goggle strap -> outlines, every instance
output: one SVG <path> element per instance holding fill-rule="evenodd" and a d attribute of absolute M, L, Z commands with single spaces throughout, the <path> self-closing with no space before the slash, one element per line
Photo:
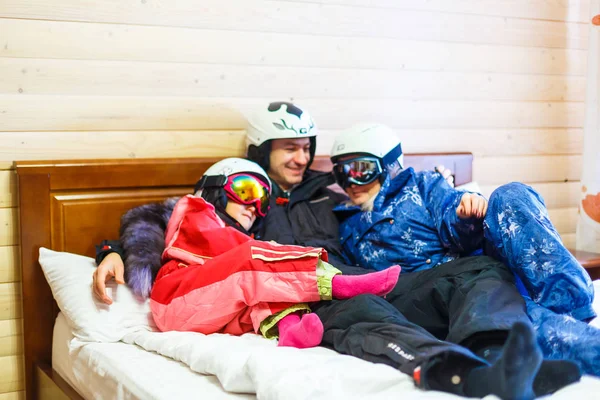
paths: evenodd
<path fill-rule="evenodd" d="M 209 187 L 224 187 L 227 181 L 227 176 L 223 175 L 217 175 L 213 176 L 204 176 L 197 182 L 195 186 L 194 191 L 195 192 L 201 189 Z"/>
<path fill-rule="evenodd" d="M 382 159 L 383 163 L 382 167 L 385 169 L 397 162 L 400 164 L 400 168 L 404 168 L 400 159 L 403 153 L 402 148 L 400 142 L 396 147 L 386 154 Z"/>

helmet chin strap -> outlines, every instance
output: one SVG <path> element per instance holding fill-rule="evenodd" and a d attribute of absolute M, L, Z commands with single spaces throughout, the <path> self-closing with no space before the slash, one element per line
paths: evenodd
<path fill-rule="evenodd" d="M 223 210 L 221 210 L 221 207 L 215 207 L 215 211 L 220 218 L 227 224 L 225 225 L 232 227 L 245 234 L 249 235 L 249 232 L 237 221 Z"/>

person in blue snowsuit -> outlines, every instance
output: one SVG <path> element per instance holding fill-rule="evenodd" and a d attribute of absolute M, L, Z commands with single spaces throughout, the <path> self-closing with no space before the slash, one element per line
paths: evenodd
<path fill-rule="evenodd" d="M 380 270 L 399 263 L 402 267 L 401 280 L 403 274 L 430 269 L 464 256 L 483 253 L 501 261 L 509 267 L 515 275 L 517 284 L 526 301 L 528 314 L 535 328 L 545 356 L 552 359 L 571 359 L 577 362 L 585 373 L 600 376 L 600 330 L 587 324 L 596 315 L 592 306 L 594 291 L 589 275 L 565 247 L 550 220 L 542 197 L 530 187 L 520 183 L 511 183 L 500 187 L 493 192 L 488 203 L 483 196 L 454 189 L 439 173 L 427 171 L 416 172 L 411 168 L 403 169 L 401 144 L 395 133 L 385 125 L 370 124 L 356 126 L 337 136 L 331 154 L 336 180 L 351 199 L 334 209 L 340 221 L 340 238 L 347 263 Z M 402 308 L 402 294 L 400 289 L 386 296 L 389 302 Z"/>

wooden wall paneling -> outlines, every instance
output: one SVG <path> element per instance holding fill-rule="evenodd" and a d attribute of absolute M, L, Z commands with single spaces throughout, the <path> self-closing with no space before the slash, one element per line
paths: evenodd
<path fill-rule="evenodd" d="M 576 231 L 577 220 L 578 216 L 578 207 L 570 207 L 568 208 L 548 209 L 549 218 L 555 227 L 559 234 L 572 233 Z"/>
<path fill-rule="evenodd" d="M 0 208 L 0 246 L 6 246 L 18 244 L 18 223 L 17 208 Z"/>
<path fill-rule="evenodd" d="M 148 158 L 171 157 L 216 157 L 241 156 L 245 154 L 245 132 L 241 130 L 207 131 L 158 131 L 80 131 L 66 132 L 62 131 L 46 132 L 2 132 L 0 144 L 0 163 L 3 159 L 12 161 L 17 153 L 20 160 L 59 159 L 78 159 L 84 155 L 90 158 Z M 407 153 L 420 152 L 453 152 L 468 151 L 473 153 L 476 159 L 484 155 L 505 156 L 552 155 L 556 154 L 579 155 L 582 151 L 582 130 L 578 128 L 532 129 L 413 129 L 401 128 L 396 130 Z M 329 155 L 335 136 L 341 131 L 321 129 L 317 143 L 317 154 Z M 14 193 L 2 197 L 5 205 L 16 205 L 16 184 Z M 0 171 L 0 180 L 5 172 L 13 180 L 14 172 Z"/>
<path fill-rule="evenodd" d="M 541 129 L 531 128 L 517 129 L 513 128 L 503 129 L 472 128 L 466 129 L 425 129 L 397 128 L 395 130 L 402 142 L 403 150 L 407 152 L 458 152 L 465 151 L 472 152 L 476 159 L 480 156 L 505 156 L 550 155 L 560 154 L 569 155 L 577 155 L 582 153 L 583 141 L 583 132 L 581 128 L 557 128 Z M 321 129 L 317 143 L 317 154 L 329 154 L 335 137 L 340 132 Z"/>
<path fill-rule="evenodd" d="M 19 253 L 19 246 L 0 246 L 0 283 L 15 282 L 20 280 Z"/>
<path fill-rule="evenodd" d="M 568 181 L 570 182 L 552 183 L 540 183 L 531 185 L 542 197 L 547 207 L 550 208 L 578 207 L 581 197 L 581 189 L 579 181 Z"/>
<path fill-rule="evenodd" d="M 581 172 L 582 164 L 580 155 L 551 155 L 545 156 L 503 157 L 474 157 L 474 176 L 473 180 L 483 185 L 499 184 L 514 181 L 520 181 L 525 183 L 548 182 L 556 182 L 579 181 L 581 176 Z"/>
<path fill-rule="evenodd" d="M 0 65 L 0 75 L 5 78 L 0 83 L 0 93 L 9 94 L 113 96 L 143 96 L 150 97 L 173 96 L 218 97 L 251 97 L 259 93 L 263 96 L 274 98 L 330 98 L 375 99 L 440 100 L 476 100 L 541 101 L 585 101 L 585 78 L 580 76 L 494 74 L 488 73 L 429 71 L 385 71 L 373 69 L 314 68 L 207 64 L 130 62 L 5 58 Z"/>
<path fill-rule="evenodd" d="M 451 2 L 444 0 L 430 0 L 426 1 L 414 0 L 280 0 L 297 2 L 323 4 L 337 4 L 349 6 L 387 8 L 406 10 L 414 10 L 443 12 L 449 12 L 507 17 L 514 17 L 526 19 L 539 19 L 561 21 L 588 22 L 590 4 L 588 0 L 575 1 L 547 0 L 506 0 L 502 1 L 492 0 L 455 0 Z"/>
<path fill-rule="evenodd" d="M 136 97 L 26 96 L 0 95 L 0 113 L 4 113 L 4 130 L 11 131 L 34 130 L 38 131 L 57 130 L 83 131 L 108 130 L 167 130 L 190 129 L 194 130 L 241 129 L 245 126 L 246 119 L 229 99 L 226 105 L 219 99 L 200 99 L 188 97 L 169 97 L 157 98 Z M 37 118 L 30 118 L 33 114 Z"/>
<path fill-rule="evenodd" d="M 21 286 L 19 282 L 12 282 L 8 283 L 0 283 L 0 320 L 6 320 L 21 318 Z"/>
<path fill-rule="evenodd" d="M 24 387 L 23 364 L 23 359 L 21 355 L 14 355 L 12 356 L 0 357 L 0 393 L 17 391 L 21 391 Z"/>
<path fill-rule="evenodd" d="M 12 131 L 52 130 L 69 131 L 102 130 L 161 130 L 244 129 L 246 121 L 244 115 L 252 112 L 259 106 L 268 102 L 268 98 L 227 98 L 201 99 L 190 97 L 110 97 L 14 95 L 0 95 L 0 110 L 3 114 L 5 130 Z M 378 121 L 397 128 L 487 128 L 581 128 L 584 110 L 584 102 L 504 102 L 482 101 L 420 101 L 381 99 L 313 99 L 293 98 L 296 102 L 308 108 L 321 129 L 344 129 L 355 122 Z"/>
<path fill-rule="evenodd" d="M 1 393 L 0 394 L 0 400 L 23 400 L 25 399 L 25 395 L 24 391 L 17 391 L 19 392 Z"/>
<path fill-rule="evenodd" d="M 0 208 L 14 207 L 17 203 L 17 185 L 16 172 L 9 170 L 0 170 Z M 2 153 L 2 149 L 4 142 L 4 136 L 2 136 L 0 140 L 0 154 Z M 14 151 L 11 155 L 14 157 Z"/>
<path fill-rule="evenodd" d="M 12 319 L 10 320 L 0 320 L 0 357 L 21 354 L 23 353 L 22 320 L 20 319 Z"/>
<path fill-rule="evenodd" d="M 62 132 L 7 132 L 1 133 L 0 150 L 0 159 L 13 159 L 17 153 L 20 160 L 66 159 L 97 158 L 153 158 L 176 157 L 218 157 L 243 156 L 246 150 L 245 141 L 245 132 L 240 130 L 207 131 L 191 130 L 182 131 L 170 130 L 158 130 L 154 131 L 84 131 Z"/>
<path fill-rule="evenodd" d="M 513 18 L 432 11 L 385 9 L 373 7 L 348 7 L 343 5 L 288 2 L 274 2 L 266 0 L 238 0 L 225 9 L 219 0 L 163 2 L 156 0 L 107 0 L 100 2 L 92 0 L 61 0 L 59 4 L 51 0 L 38 0 L 25 4 L 18 0 L 4 0 L 0 5 L 0 14 L 6 17 L 29 19 L 44 19 L 87 22 L 114 23 L 244 31 L 266 31 L 276 33 L 302 33 L 323 36 L 352 36 L 398 38 L 429 41 L 464 42 L 519 46 L 587 48 L 587 26 L 583 24 L 559 21 Z"/>
<path fill-rule="evenodd" d="M 0 42 L 0 57 L 43 58 L 198 63 L 228 64 L 274 66 L 320 67 L 355 69 L 475 72 L 585 76 L 587 53 L 584 49 L 557 49 L 443 42 L 429 42 L 401 39 L 358 37 L 342 37 L 292 33 L 274 35 L 267 32 L 243 32 L 235 30 L 198 30 L 194 29 L 113 24 L 96 24 L 58 21 L 0 18 L 3 46 Z M 294 56 L 289 56 L 290 43 L 294 43 Z M 222 51 L 231 48 L 236 51 Z"/>
<path fill-rule="evenodd" d="M 572 155 L 581 154 L 583 147 L 583 130 L 579 128 L 501 128 L 497 129 L 475 128 L 467 129 L 426 129 L 422 130 L 406 129 L 396 129 L 403 143 L 403 147 L 410 151 L 426 152 L 435 150 L 440 151 L 469 151 L 473 153 L 476 159 L 482 156 L 514 156 L 537 155 L 552 155 L 557 154 Z"/>
<path fill-rule="evenodd" d="M 560 235 L 563 243 L 567 248 L 573 249 L 575 248 L 576 240 L 576 233 L 565 233 Z"/>

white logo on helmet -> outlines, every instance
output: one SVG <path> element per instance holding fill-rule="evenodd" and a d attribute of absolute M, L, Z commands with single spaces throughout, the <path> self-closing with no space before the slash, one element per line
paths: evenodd
<path fill-rule="evenodd" d="M 221 170 L 220 174 L 223 175 L 228 176 L 232 174 L 233 170 L 231 167 L 227 166 L 226 166 Z"/>
<path fill-rule="evenodd" d="M 291 113 L 286 103 L 286 107 L 281 106 L 274 111 L 270 111 L 277 119 L 276 121 L 272 121 L 272 125 L 281 131 L 292 131 L 297 135 L 304 135 L 309 133 L 314 127 L 314 123 L 308 114 L 302 113 Z"/>
<path fill-rule="evenodd" d="M 309 137 L 315 137 L 317 134 L 317 129 L 313 120 L 309 113 L 292 103 L 286 102 L 272 102 L 265 108 L 258 110 L 248 120 L 246 135 L 246 144 L 249 145 L 259 146 L 266 141 L 280 139 L 289 139 Z"/>

